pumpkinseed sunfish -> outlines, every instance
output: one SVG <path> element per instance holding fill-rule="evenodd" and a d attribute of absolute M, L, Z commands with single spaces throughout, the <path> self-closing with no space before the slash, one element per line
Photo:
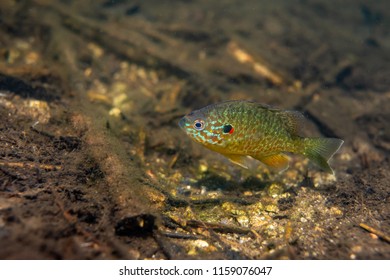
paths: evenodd
<path fill-rule="evenodd" d="M 304 118 L 300 112 L 280 110 L 266 105 L 248 101 L 227 101 L 221 103 L 210 105 L 198 110 L 196 110 L 185 116 L 179 121 L 179 125 L 190 138 L 206 147 L 227 157 L 234 163 L 246 168 L 244 159 L 249 156 L 260 161 L 272 169 L 279 171 L 287 169 L 289 165 L 289 160 L 285 153 L 291 153 L 300 154 L 308 158 L 323 170 L 329 173 L 334 173 L 327 161 L 338 151 L 344 141 L 336 138 L 308 138 L 300 136 L 300 131 Z"/>

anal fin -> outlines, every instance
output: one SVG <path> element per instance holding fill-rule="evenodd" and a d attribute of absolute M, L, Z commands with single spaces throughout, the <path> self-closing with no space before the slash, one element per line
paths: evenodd
<path fill-rule="evenodd" d="M 272 169 L 279 172 L 283 171 L 289 167 L 289 159 L 286 155 L 279 153 L 281 154 L 275 154 L 266 156 L 260 155 L 251 155 L 251 157 L 260 161 Z"/>
<path fill-rule="evenodd" d="M 226 154 L 222 154 L 225 156 L 233 163 L 238 165 L 246 169 L 248 169 L 248 166 L 245 164 L 246 156 L 244 155 Z"/>

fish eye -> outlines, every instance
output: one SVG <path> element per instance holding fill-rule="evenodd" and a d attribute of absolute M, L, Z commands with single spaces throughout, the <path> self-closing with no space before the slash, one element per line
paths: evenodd
<path fill-rule="evenodd" d="M 205 124 L 203 120 L 200 120 L 198 119 L 194 121 L 193 127 L 197 130 L 199 130 L 199 131 L 204 129 Z"/>
<path fill-rule="evenodd" d="M 223 126 L 223 133 L 227 133 L 232 134 L 234 131 L 234 129 L 232 125 L 228 124 L 227 124 Z"/>

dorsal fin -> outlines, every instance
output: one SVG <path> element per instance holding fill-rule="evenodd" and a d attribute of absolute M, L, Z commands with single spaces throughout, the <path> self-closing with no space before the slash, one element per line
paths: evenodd
<path fill-rule="evenodd" d="M 301 112 L 295 111 L 282 111 L 281 114 L 284 124 L 286 128 L 290 133 L 291 135 L 295 136 L 299 136 L 301 133 L 304 123 L 305 119 Z"/>

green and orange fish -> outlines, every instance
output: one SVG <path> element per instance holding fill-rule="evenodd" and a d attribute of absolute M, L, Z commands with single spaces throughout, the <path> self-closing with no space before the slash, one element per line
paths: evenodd
<path fill-rule="evenodd" d="M 279 110 L 266 105 L 248 101 L 228 101 L 222 103 L 214 104 L 192 112 L 181 119 L 178 124 L 190 138 L 206 147 L 227 157 L 234 163 L 246 168 L 245 159 L 249 156 L 260 161 L 272 169 L 279 171 L 287 169 L 289 165 L 289 159 L 285 153 L 300 154 L 308 158 L 323 170 L 329 173 L 334 173 L 327 161 L 338 151 L 344 141 L 336 138 L 308 138 L 300 136 L 300 131 L 304 118 L 300 112 Z"/>

